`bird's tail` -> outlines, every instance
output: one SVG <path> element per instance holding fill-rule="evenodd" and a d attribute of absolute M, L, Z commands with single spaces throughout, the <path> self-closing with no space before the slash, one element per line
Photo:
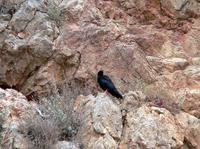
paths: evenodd
<path fill-rule="evenodd" d="M 116 89 L 112 92 L 110 93 L 117 98 L 122 99 L 123 99 L 123 96 L 119 93 L 117 89 Z"/>
<path fill-rule="evenodd" d="M 117 98 L 123 99 L 123 97 L 118 91 L 119 95 L 118 93 Z"/>

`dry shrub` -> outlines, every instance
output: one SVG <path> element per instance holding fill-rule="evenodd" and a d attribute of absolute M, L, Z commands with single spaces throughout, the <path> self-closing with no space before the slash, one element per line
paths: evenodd
<path fill-rule="evenodd" d="M 30 144 L 30 149 L 51 149 L 52 146 L 58 141 L 64 141 L 62 140 L 71 141 L 79 141 L 76 135 L 81 122 L 79 114 L 76 113 L 73 109 L 73 100 L 68 100 L 64 96 L 57 95 L 44 99 L 41 100 L 40 105 L 38 108 L 38 113 L 35 117 L 31 117 L 31 115 L 26 118 L 24 123 L 21 124 L 20 128 L 20 132 L 24 134 L 25 137 L 29 140 Z M 78 143 L 80 142 L 76 142 L 74 143 Z"/>
<path fill-rule="evenodd" d="M 0 114 L 0 149 L 2 147 L 3 135 L 2 137 L 3 128 L 3 124 L 5 120 L 4 121 L 4 117 L 3 114 Z"/>
<path fill-rule="evenodd" d="M 59 140 L 67 140 L 71 141 L 74 140 L 81 122 L 81 119 L 80 114 L 75 111 L 73 107 L 74 103 L 73 99 L 69 99 L 65 96 L 61 96 L 57 94 L 56 96 L 51 97 L 46 100 L 43 100 L 43 104 L 45 108 L 46 112 L 45 113 L 49 114 L 49 116 L 53 118 L 57 123 L 57 125 L 61 131 Z"/>
<path fill-rule="evenodd" d="M 57 143 L 59 136 L 59 129 L 56 123 L 57 122 L 52 119 L 44 119 L 37 115 L 35 117 L 31 117 L 29 114 L 24 120 L 25 122 L 20 125 L 20 131 L 29 141 L 29 148 L 32 149 L 51 149 L 51 148 L 56 141 Z"/>

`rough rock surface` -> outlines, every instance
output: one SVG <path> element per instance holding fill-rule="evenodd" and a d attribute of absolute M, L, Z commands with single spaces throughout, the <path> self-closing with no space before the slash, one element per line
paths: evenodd
<path fill-rule="evenodd" d="M 156 87 L 157 84 L 165 84 L 167 89 L 174 91 L 173 95 L 178 94 L 186 88 L 199 90 L 198 75 L 199 61 L 199 15 L 200 11 L 198 7 L 200 4 L 198 1 L 178 0 L 175 1 L 169 0 L 159 2 L 155 0 L 145 1 L 125 1 L 121 0 L 113 1 L 102 1 L 78 0 L 62 1 L 58 0 L 54 2 L 43 0 L 19 0 L 15 2 L 2 0 L 0 4 L 1 6 L 0 41 L 1 56 L 0 57 L 0 86 L 4 88 L 14 88 L 22 92 L 29 99 L 38 98 L 49 95 L 56 92 L 67 92 L 70 97 L 75 97 L 81 94 L 97 93 L 97 87 L 94 77 L 99 69 L 102 69 L 113 78 L 114 82 L 118 87 L 124 93 L 134 89 L 141 90 L 148 90 L 148 85 Z M 191 111 L 186 108 L 185 111 L 192 113 L 199 113 L 198 109 Z"/>
<path fill-rule="evenodd" d="M 95 98 L 93 95 L 85 96 L 82 95 L 77 98 L 74 109 L 82 113 L 82 120 L 79 130 L 78 135 L 84 148 L 93 149 L 120 149 L 135 148 L 139 149 L 146 148 L 164 148 L 162 149 L 178 148 L 182 149 L 187 148 L 199 148 L 200 146 L 199 142 L 200 136 L 199 130 L 200 126 L 200 122 L 199 119 L 187 113 L 179 111 L 180 112 L 174 115 L 164 108 L 155 107 L 146 102 L 146 96 L 141 92 L 130 92 L 125 95 L 124 99 L 121 103 L 116 99 L 111 97 L 103 93 L 99 93 Z M 5 131 L 2 133 L 4 137 L 3 142 L 4 140 L 7 146 L 12 145 L 17 148 L 21 149 L 28 148 L 28 143 L 26 139 L 18 130 L 19 124 L 27 113 L 33 116 L 37 114 L 35 109 L 37 105 L 33 103 L 29 103 L 22 94 L 14 90 L 8 89 L 6 90 L 0 89 L 1 107 L 1 115 L 4 114 L 4 119 L 3 127 Z M 80 147 L 72 142 L 60 141 L 53 146 L 54 149 L 61 148 L 65 149 L 72 148 L 77 149 Z M 5 139 L 9 137 L 9 140 Z"/>
<path fill-rule="evenodd" d="M 39 100 L 45 96 L 49 96 L 53 94 L 67 94 L 69 99 L 75 99 L 79 94 L 88 95 L 97 95 L 98 91 L 98 87 L 96 83 L 96 73 L 102 68 L 112 79 L 113 81 L 123 94 L 129 92 L 128 99 L 121 103 L 120 110 L 118 103 L 113 107 L 112 111 L 107 111 L 112 113 L 129 110 L 133 112 L 134 107 L 140 106 L 147 102 L 152 102 L 145 108 L 151 111 L 155 111 L 149 106 L 153 105 L 167 109 L 174 114 L 180 111 L 183 111 L 194 116 L 200 118 L 200 34 L 200 0 L 128 0 L 95 0 L 97 1 L 88 0 L 0 0 L 0 87 L 4 89 L 10 88 L 15 89 L 25 95 L 28 100 Z M 105 115 L 105 119 L 97 114 L 102 111 L 96 107 L 94 103 L 101 102 L 95 99 L 104 98 L 100 95 L 96 97 L 91 96 L 89 102 L 97 115 L 93 113 L 93 117 L 97 122 L 91 132 L 99 133 L 94 140 L 97 140 L 96 145 L 103 149 L 102 144 L 107 148 L 114 148 L 119 145 L 123 132 L 114 128 L 117 122 L 112 124 L 104 121 L 110 119 L 109 115 Z M 183 145 L 188 143 L 199 147 L 195 141 L 187 141 L 192 138 L 189 136 L 187 139 L 181 140 Z M 101 108 L 107 108 L 112 102 L 109 100 L 104 102 Z M 142 92 L 137 92 L 131 93 L 130 90 L 138 90 L 145 93 L 144 97 L 138 98 Z M 173 120 L 169 122 L 174 126 L 174 131 L 179 129 Z M 117 119 L 124 118 L 123 113 L 115 118 Z M 155 124 L 159 123 L 160 119 L 155 117 Z M 175 142 L 174 146 L 180 146 L 181 142 Z M 163 113 L 170 117 L 167 111 Z M 87 112 L 91 109 L 86 107 Z M 136 99 L 141 99 L 140 103 Z M 134 102 L 130 101 L 133 97 Z M 111 126 L 112 129 L 106 129 Z M 119 129 L 123 129 L 120 125 Z M 166 143 L 170 143 L 170 139 Z M 170 134 L 174 137 L 175 134 Z"/>
<path fill-rule="evenodd" d="M 185 136 L 184 140 L 185 142 L 185 146 L 187 146 L 189 148 L 199 148 L 200 144 L 200 138 L 199 133 L 200 123 L 199 119 L 187 113 L 181 112 L 183 113 L 181 113 L 177 115 L 176 114 L 176 118 L 181 127 L 183 128 L 185 132 Z"/>
<path fill-rule="evenodd" d="M 135 148 L 139 149 L 144 148 L 152 148 L 161 149 L 159 148 L 167 149 L 174 148 L 195 147 L 199 148 L 199 133 L 198 131 L 200 122 L 198 118 L 184 112 L 179 112 L 178 114 L 174 115 L 164 108 L 155 107 L 145 103 L 145 95 L 140 92 L 129 92 L 125 97 L 124 101 L 120 104 L 116 99 L 113 99 L 103 93 L 99 94 L 95 97 L 90 95 L 88 96 L 79 96 L 76 103 L 75 109 L 82 112 L 84 121 L 81 126 L 80 136 L 81 136 L 84 143 L 84 147 L 92 149 L 98 148 L 103 149 L 113 149 L 118 148 L 122 149 Z"/>
<path fill-rule="evenodd" d="M 18 133 L 18 129 L 20 121 L 23 120 L 23 116 L 27 113 L 25 112 L 30 112 L 34 117 L 33 105 L 32 105 L 27 101 L 25 96 L 15 90 L 11 89 L 4 90 L 0 88 L 0 101 L 1 99 L 0 106 L 0 112 L 1 116 L 4 120 L 1 122 L 1 126 L 2 126 L 4 131 L 0 133 L 4 134 L 3 135 L 3 138 L 1 142 L 2 144 L 6 144 L 8 146 L 4 146 L 4 148 L 10 148 L 13 144 L 13 147 L 18 148 L 26 148 L 28 147 L 27 140 L 24 139 L 21 134 Z"/>
<path fill-rule="evenodd" d="M 96 149 L 96 148 L 103 149 L 117 149 L 119 140 L 120 140 L 122 133 L 122 115 L 119 106 L 111 100 L 111 98 L 102 93 L 97 95 L 97 97 L 91 96 L 90 95 L 87 97 L 83 96 L 79 96 L 77 100 L 76 106 L 76 110 L 81 111 L 82 114 L 83 112 L 83 120 L 80 132 L 81 133 L 82 141 L 88 143 L 83 147 L 87 148 Z"/>
<path fill-rule="evenodd" d="M 35 116 L 38 115 L 38 111 L 35 109 L 38 109 L 38 105 L 36 103 L 32 102 L 28 102 L 25 96 L 15 90 L 11 89 L 8 89 L 4 90 L 0 88 L 0 119 L 1 117 L 0 126 L 2 127 L 0 130 L 1 138 L 1 142 L 2 148 L 10 148 L 27 149 L 31 148 L 29 142 L 25 136 L 21 133 L 20 124 L 24 122 L 25 118 L 28 116 L 34 119 Z M 75 143 L 67 141 L 57 141 L 53 147 L 52 145 L 52 149 L 79 149 Z"/>
<path fill-rule="evenodd" d="M 155 107 L 149 107 L 143 106 L 135 111 L 131 111 L 127 113 L 127 124 L 126 129 L 124 133 L 124 140 L 127 144 L 126 148 L 135 148 L 133 147 L 140 148 L 164 148 L 168 149 L 173 148 L 180 148 L 183 144 L 184 136 L 183 131 L 180 126 L 176 125 L 176 122 L 173 115 L 168 111 L 164 109 Z"/>
<path fill-rule="evenodd" d="M 60 141 L 56 144 L 54 149 L 79 149 L 76 145 L 70 142 L 64 141 Z"/>

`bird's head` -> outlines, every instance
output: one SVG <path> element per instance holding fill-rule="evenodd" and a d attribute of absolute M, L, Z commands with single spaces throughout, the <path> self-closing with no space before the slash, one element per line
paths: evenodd
<path fill-rule="evenodd" d="M 103 76 L 103 70 L 101 70 L 98 72 L 98 76 Z"/>

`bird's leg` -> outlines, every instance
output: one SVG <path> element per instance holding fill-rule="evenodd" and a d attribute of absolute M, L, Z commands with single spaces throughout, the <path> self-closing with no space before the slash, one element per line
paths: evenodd
<path fill-rule="evenodd" d="M 106 89 L 103 94 L 105 97 L 109 94 L 107 94 L 107 89 Z"/>
<path fill-rule="evenodd" d="M 104 94 L 107 94 L 108 90 L 107 92 L 107 88 L 104 92 Z"/>

